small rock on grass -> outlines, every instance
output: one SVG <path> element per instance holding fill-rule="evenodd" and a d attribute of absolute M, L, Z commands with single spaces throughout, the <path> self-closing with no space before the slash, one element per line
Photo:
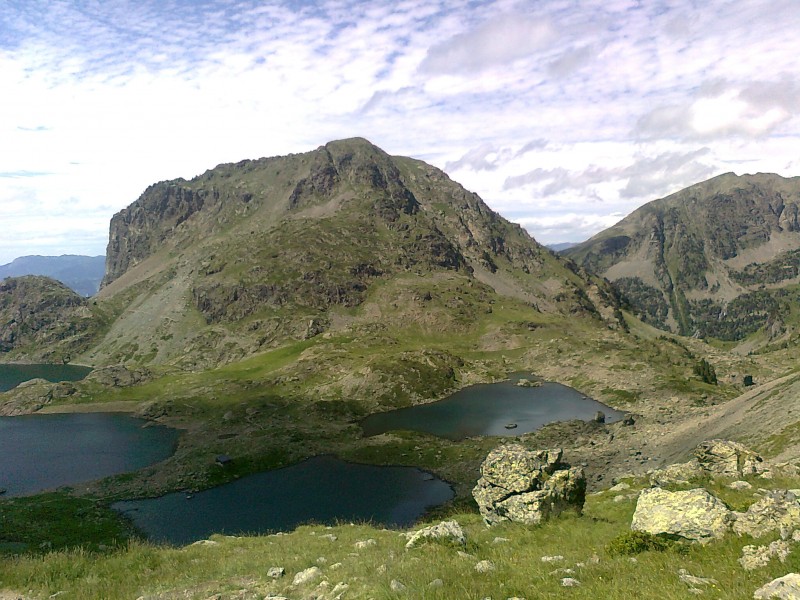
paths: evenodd
<path fill-rule="evenodd" d="M 390 589 L 395 592 L 402 592 L 406 590 L 407 586 L 401 582 L 393 579 L 390 583 Z"/>
<path fill-rule="evenodd" d="M 408 538 L 406 549 L 410 549 L 430 541 L 445 541 L 462 546 L 466 546 L 466 538 L 463 530 L 457 521 L 452 520 L 450 521 L 443 521 L 436 525 L 427 527 L 412 533 L 406 534 Z"/>
<path fill-rule="evenodd" d="M 283 577 L 285 574 L 285 568 L 281 567 L 270 567 L 267 572 L 267 576 L 271 578 L 276 579 Z"/>
<path fill-rule="evenodd" d="M 364 549 L 373 546 L 378 545 L 375 539 L 370 538 L 370 539 L 359 541 L 357 541 L 354 545 L 356 549 Z"/>
<path fill-rule="evenodd" d="M 690 574 L 687 570 L 682 568 L 678 570 L 678 576 L 681 582 L 691 586 L 717 585 L 717 580 L 710 578 L 697 577 Z"/>
<path fill-rule="evenodd" d="M 301 571 L 296 574 L 293 580 L 293 585 L 298 586 L 303 585 L 309 583 L 322 576 L 322 572 L 318 567 L 314 566 Z"/>
<path fill-rule="evenodd" d="M 729 488 L 735 490 L 745 490 L 750 489 L 753 487 L 750 483 L 745 481 L 740 480 L 732 482 L 728 485 Z"/>
<path fill-rule="evenodd" d="M 575 587 L 581 585 L 580 581 L 576 579 L 570 577 L 566 577 L 561 580 L 561 586 L 564 587 Z"/>
<path fill-rule="evenodd" d="M 564 560 L 564 557 L 560 555 L 555 555 L 553 556 L 542 556 L 541 559 L 542 562 L 549 563 L 559 562 Z"/>
<path fill-rule="evenodd" d="M 475 570 L 479 573 L 485 573 L 489 572 L 494 571 L 496 567 L 494 563 L 488 560 L 481 560 L 474 566 Z"/>

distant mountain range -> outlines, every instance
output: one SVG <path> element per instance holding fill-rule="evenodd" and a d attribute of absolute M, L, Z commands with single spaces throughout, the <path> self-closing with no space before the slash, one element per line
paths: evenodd
<path fill-rule="evenodd" d="M 559 243 L 546 244 L 546 248 L 547 247 L 555 252 L 561 252 L 573 247 L 577 245 L 577 242 L 563 242 Z"/>
<path fill-rule="evenodd" d="M 793 322 L 797 312 L 800 277 L 800 223 L 797 216 L 800 203 L 800 177 L 786 178 L 774 174 L 738 175 L 727 173 L 642 206 L 617 224 L 563 253 L 585 268 L 612 281 L 639 317 L 660 328 L 686 334 L 738 342 L 757 334 L 762 343 L 788 342 L 798 329 Z"/>
<path fill-rule="evenodd" d="M 105 256 L 86 256 L 78 255 L 44 256 L 33 255 L 20 257 L 10 263 L 0 266 L 0 280 L 9 277 L 17 277 L 27 275 L 47 276 L 59 281 L 73 290 L 78 294 L 85 297 L 95 295 L 98 290 L 105 271 Z"/>

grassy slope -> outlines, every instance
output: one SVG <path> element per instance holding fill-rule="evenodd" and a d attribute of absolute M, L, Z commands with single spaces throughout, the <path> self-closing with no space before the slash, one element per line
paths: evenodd
<path fill-rule="evenodd" d="M 327 592 L 341 581 L 349 585 L 346 598 L 541 598 L 558 597 L 623 599 L 636 598 L 683 599 L 691 596 L 688 586 L 678 579 L 678 569 L 687 569 L 691 575 L 714 578 L 717 583 L 702 587 L 706 598 L 751 599 L 754 590 L 770 580 L 800 568 L 800 552 L 793 551 L 783 565 L 775 558 L 767 567 L 746 573 L 737 562 L 743 546 L 754 541 L 733 535 L 705 546 L 676 546 L 663 552 L 648 551 L 632 556 L 610 554 L 608 543 L 628 531 L 635 503 L 632 497 L 643 482 L 633 482 L 633 488 L 620 492 L 607 491 L 589 496 L 582 516 L 567 514 L 542 526 L 532 527 L 510 524 L 487 529 L 474 512 L 450 515 L 465 527 L 468 543 L 463 556 L 452 545 L 432 544 L 409 551 L 404 550 L 405 539 L 395 531 L 371 527 L 367 524 L 309 525 L 279 536 L 241 537 L 212 536 L 213 543 L 182 548 L 157 547 L 139 542 L 101 552 L 78 550 L 56 551 L 40 557 L 23 557 L 0 562 L 0 582 L 6 587 L 28 592 L 31 597 L 45 597 L 60 592 L 84 599 L 149 598 L 261 598 L 272 592 L 293 598 L 309 597 L 327 590 L 314 584 L 292 587 L 293 575 L 309 567 L 318 565 L 328 583 Z M 753 492 L 732 492 L 720 481 L 710 488 L 731 506 L 741 510 L 755 499 Z M 756 487 L 797 487 L 798 481 L 752 481 Z M 275 581 L 265 573 L 273 565 L 286 568 L 286 576 Z M 475 564 L 481 560 L 490 560 L 496 569 L 487 573 L 476 572 Z M 571 576 L 582 582 L 578 587 L 566 589 L 560 585 L 562 577 Z M 397 593 L 390 588 L 393 579 L 403 583 L 408 589 Z M 376 544 L 359 550 L 354 544 L 371 538 Z M 565 559 L 551 563 L 540 560 L 557 554 Z M 759 545 L 773 541 L 774 536 L 758 540 Z M 441 586 L 430 586 L 435 579 L 441 579 Z M 571 574 L 556 571 L 565 568 L 573 569 Z"/>

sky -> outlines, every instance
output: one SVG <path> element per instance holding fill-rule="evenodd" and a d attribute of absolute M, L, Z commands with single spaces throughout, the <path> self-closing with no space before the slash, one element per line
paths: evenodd
<path fill-rule="evenodd" d="M 620 220 L 640 205 L 724 172 L 800 175 L 800 19 L 797 0 L 412 0 L 378 1 L 333 0 L 0 0 L 0 265 L 22 255 L 105 254 L 110 217 L 136 200 L 149 184 L 164 180 L 193 177 L 221 163 L 313 150 L 331 140 L 363 136 L 390 153 L 424 159 L 482 197 L 496 212 L 523 225 L 540 243 L 579 242 Z"/>

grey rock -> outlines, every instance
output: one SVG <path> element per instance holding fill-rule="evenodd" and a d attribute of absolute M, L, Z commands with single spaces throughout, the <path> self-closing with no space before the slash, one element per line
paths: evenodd
<path fill-rule="evenodd" d="M 322 576 L 322 572 L 319 567 L 313 566 L 297 573 L 294 578 L 292 585 L 297 586 L 305 585 L 314 581 Z"/>
<path fill-rule="evenodd" d="M 581 585 L 581 582 L 571 577 L 566 577 L 561 579 L 561 587 L 576 587 Z"/>
<path fill-rule="evenodd" d="M 285 574 L 285 568 L 281 567 L 270 567 L 267 572 L 267 576 L 271 578 L 276 579 L 283 577 Z"/>
<path fill-rule="evenodd" d="M 560 464 L 562 450 L 550 450 L 530 451 L 518 444 L 509 444 L 498 447 L 491 451 L 481 466 L 481 476 L 473 490 L 473 496 L 487 525 L 510 521 L 531 525 L 539 523 L 568 509 L 581 511 L 585 499 L 586 481 L 582 467 L 569 468 Z"/>
<path fill-rule="evenodd" d="M 678 570 L 678 576 L 680 581 L 691 586 L 698 586 L 717 585 L 718 583 L 717 579 L 700 577 L 689 574 L 687 570 L 682 568 Z"/>
<path fill-rule="evenodd" d="M 430 526 L 408 534 L 407 533 L 408 541 L 405 546 L 406 549 L 410 549 L 430 541 L 444 541 L 461 546 L 466 546 L 466 538 L 462 528 L 457 521 L 452 520 L 450 521 L 443 521 L 436 525 Z"/>
<path fill-rule="evenodd" d="M 390 583 L 390 589 L 395 592 L 402 592 L 406 590 L 407 586 L 401 582 L 397 580 L 393 579 Z"/>
<path fill-rule="evenodd" d="M 641 491 L 631 525 L 632 530 L 646 531 L 652 534 L 667 534 L 680 536 L 686 539 L 703 543 L 723 537 L 730 529 L 733 515 L 721 501 L 703 489 L 695 489 L 686 491 L 670 492 L 657 487 Z"/>
<path fill-rule="evenodd" d="M 800 574 L 794 573 L 790 573 L 766 584 L 754 592 L 754 599 L 759 600 L 768 600 L 772 599 L 783 600 L 796 600 L 800 598 Z"/>
<path fill-rule="evenodd" d="M 741 477 L 760 473 L 767 468 L 761 456 L 739 443 L 725 440 L 714 439 L 703 442 L 694 449 L 693 454 L 704 471 L 715 476 Z"/>
<path fill-rule="evenodd" d="M 490 572 L 495 570 L 496 568 L 494 563 L 488 560 L 481 560 L 475 565 L 474 569 L 479 573 L 485 573 Z"/>
<path fill-rule="evenodd" d="M 695 458 L 685 463 L 680 463 L 667 466 L 663 469 L 659 469 L 650 474 L 650 485 L 661 486 L 679 484 L 685 484 L 694 479 L 702 477 L 705 473 L 701 465 Z"/>
<path fill-rule="evenodd" d="M 773 558 L 778 558 L 783 564 L 791 551 L 791 546 L 787 541 L 777 540 L 765 546 L 748 545 L 743 547 L 742 552 L 742 556 L 739 561 L 743 568 L 748 571 L 767 566 Z"/>
<path fill-rule="evenodd" d="M 739 535 L 749 535 L 756 538 L 761 537 L 771 532 L 783 529 L 795 529 L 800 528 L 800 503 L 795 495 L 787 490 L 775 490 L 767 493 L 767 495 L 749 507 L 745 513 L 734 513 L 736 518 L 733 529 Z"/>
<path fill-rule="evenodd" d="M 745 490 L 752 489 L 753 485 L 748 482 L 739 480 L 732 482 L 727 486 L 731 489 L 736 490 Z"/>

